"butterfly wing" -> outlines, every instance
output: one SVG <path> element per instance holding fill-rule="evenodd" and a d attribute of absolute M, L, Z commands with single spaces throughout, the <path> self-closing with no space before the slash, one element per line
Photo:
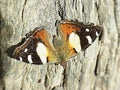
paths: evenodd
<path fill-rule="evenodd" d="M 62 38 L 63 38 L 64 42 L 68 42 L 68 47 L 72 49 L 69 49 L 69 53 L 70 52 L 68 56 L 69 57 L 70 57 L 76 53 L 82 51 L 80 50 L 84 50 L 92 44 L 98 36 L 102 33 L 103 29 L 103 28 L 97 25 L 98 26 L 94 26 L 92 23 L 88 24 L 83 24 L 82 22 L 74 21 L 62 20 L 64 21 L 62 21 L 58 23 L 58 35 L 59 33 Z"/>
<path fill-rule="evenodd" d="M 54 59 L 50 59 L 55 57 L 53 57 L 54 55 L 52 57 L 53 48 L 48 39 L 49 37 L 48 32 L 47 34 L 46 30 L 39 28 L 35 28 L 34 30 L 27 34 L 26 33 L 26 38 L 22 39 L 22 42 L 21 42 L 16 45 L 14 45 L 9 48 L 8 47 L 7 54 L 13 58 L 14 58 L 21 61 L 28 63 L 37 64 L 44 64 L 48 62 L 57 62 L 53 60 L 56 60 Z M 14 52 L 11 52 L 12 51 Z"/>

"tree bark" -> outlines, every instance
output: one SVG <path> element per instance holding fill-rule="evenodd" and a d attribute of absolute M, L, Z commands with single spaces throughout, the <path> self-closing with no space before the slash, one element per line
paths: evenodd
<path fill-rule="evenodd" d="M 0 69 L 0 90 L 119 90 L 120 86 L 120 0 L 0 0 L 0 36 L 1 42 L 0 46 L 1 50 Z M 65 18 L 73 19 L 77 19 L 83 22 L 92 22 L 96 24 L 102 25 L 104 29 L 104 33 L 101 41 L 96 40 L 92 45 L 83 52 L 72 58 L 67 62 L 67 66 L 65 69 L 60 65 L 51 64 L 49 65 L 33 65 L 24 63 L 8 57 L 5 53 L 6 49 L 7 48 L 19 42 L 24 35 L 36 27 L 40 26 L 44 26 L 50 34 L 55 34 L 56 30 L 55 24 L 56 20 L 61 20 L 59 15 L 58 10 L 60 6 L 63 8 L 66 15 Z"/>

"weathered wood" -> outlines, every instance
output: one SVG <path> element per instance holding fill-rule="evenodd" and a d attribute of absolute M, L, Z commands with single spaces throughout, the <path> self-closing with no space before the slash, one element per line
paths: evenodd
<path fill-rule="evenodd" d="M 38 26 L 44 26 L 51 34 L 55 34 L 55 29 L 56 31 L 55 24 L 56 20 L 60 20 L 60 17 L 58 13 L 59 5 L 59 0 L 0 0 L 0 36 L 1 42 L 0 46 L 1 50 L 0 69 L 0 90 L 14 90 L 118 90 L 120 87 L 119 80 L 120 82 L 120 42 L 119 38 L 120 34 L 120 0 L 64 0 L 60 0 L 60 5 L 65 8 L 66 18 L 73 19 L 77 19 L 84 22 L 91 22 L 102 25 L 104 28 L 104 34 L 101 42 L 96 41 L 84 52 L 82 52 L 78 55 L 72 58 L 67 64 L 66 70 L 64 70 L 62 66 L 53 64 L 49 65 L 42 65 L 38 66 L 34 65 L 31 65 L 9 58 L 5 53 L 6 48 L 14 44 L 18 43 L 25 34 L 31 30 Z"/>

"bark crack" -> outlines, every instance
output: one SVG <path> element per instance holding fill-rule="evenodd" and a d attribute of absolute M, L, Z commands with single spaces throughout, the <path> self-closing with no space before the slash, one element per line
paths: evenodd
<path fill-rule="evenodd" d="M 26 66 L 25 71 L 24 73 L 21 81 L 21 85 L 20 90 L 24 90 L 24 82 L 25 76 L 27 72 L 27 68 Z"/>
<path fill-rule="evenodd" d="M 27 0 L 25 0 L 24 5 L 23 3 L 22 15 L 22 21 L 23 23 L 23 18 L 25 6 L 26 6 Z"/>
<path fill-rule="evenodd" d="M 72 5 L 72 7 L 76 8 L 74 9 L 77 10 L 77 0 L 73 0 Z"/>
<path fill-rule="evenodd" d="M 98 54 L 95 67 L 94 73 L 97 77 L 98 73 L 98 69 L 99 61 L 99 56 Z"/>
<path fill-rule="evenodd" d="M 62 21 L 63 20 L 64 20 L 66 16 L 66 11 L 65 10 L 66 4 L 65 0 L 61 3 L 60 0 L 57 0 L 56 4 L 57 4 L 58 9 L 58 13 Z M 63 4 L 63 5 L 62 6 L 62 4 Z"/>
<path fill-rule="evenodd" d="M 66 68 L 64 68 L 63 75 L 63 82 L 62 85 L 64 89 L 67 85 L 67 77 Z"/>

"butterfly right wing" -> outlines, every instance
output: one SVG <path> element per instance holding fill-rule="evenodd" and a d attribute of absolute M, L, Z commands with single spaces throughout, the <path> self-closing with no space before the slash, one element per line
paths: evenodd
<path fill-rule="evenodd" d="M 68 58 L 72 57 L 73 56 L 77 53 L 78 53 L 82 50 L 84 50 L 90 46 L 95 40 L 98 37 L 102 34 L 103 30 L 104 29 L 100 26 L 96 25 L 96 27 L 93 23 L 87 24 L 85 24 L 76 20 L 77 21 L 69 20 L 63 20 L 59 22 L 58 23 L 58 34 L 62 37 L 63 41 L 66 44 L 63 46 L 67 46 L 66 49 L 67 47 L 67 51 L 69 51 Z"/>

